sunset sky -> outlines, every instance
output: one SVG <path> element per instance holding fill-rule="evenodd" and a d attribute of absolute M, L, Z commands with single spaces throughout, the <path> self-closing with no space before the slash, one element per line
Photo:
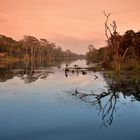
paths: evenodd
<path fill-rule="evenodd" d="M 105 46 L 104 24 L 105 18 L 102 12 L 104 11 L 111 12 L 110 20 L 115 19 L 118 25 L 118 30 L 122 35 L 126 30 L 131 29 L 135 31 L 140 31 L 140 0 L 0 0 L 0 34 L 12 37 L 17 40 L 21 39 L 25 35 L 30 35 L 34 36 L 38 38 L 46 38 L 50 42 L 54 42 L 58 45 L 62 46 L 62 48 L 66 49 L 70 49 L 78 53 L 83 53 L 87 50 L 87 45 L 92 44 L 97 48 Z"/>

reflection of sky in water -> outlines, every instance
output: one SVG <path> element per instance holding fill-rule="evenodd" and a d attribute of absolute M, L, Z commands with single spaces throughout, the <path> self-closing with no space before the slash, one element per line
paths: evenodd
<path fill-rule="evenodd" d="M 106 84 L 101 74 L 97 72 L 96 73 L 88 72 L 86 76 L 79 73 L 78 78 L 76 74 L 69 73 L 68 77 L 66 77 L 62 68 L 66 66 L 63 64 L 61 68 L 57 70 L 54 74 L 50 74 L 45 80 L 40 78 L 34 82 L 26 84 L 20 78 L 15 76 L 14 78 L 0 84 L 0 139 L 5 139 L 3 138 L 20 140 L 24 139 L 28 140 L 49 139 L 87 139 L 93 139 L 100 140 L 104 139 L 111 140 L 120 139 L 135 140 L 140 137 L 138 130 L 140 129 L 139 123 L 140 111 L 140 107 L 139 102 L 132 102 L 130 97 L 128 97 L 125 100 L 121 94 L 119 99 L 117 99 L 116 110 L 114 114 L 114 120 L 112 125 L 106 129 L 100 128 L 101 121 L 101 115 L 98 115 L 99 111 L 96 106 L 91 105 L 80 101 L 81 100 L 66 94 L 64 91 L 75 89 L 77 88 L 83 91 L 88 91 L 93 90 L 94 93 L 99 93 L 106 89 Z M 73 66 L 75 64 L 87 66 L 85 62 L 80 60 L 69 65 Z M 95 73 L 99 78 L 94 79 Z"/>

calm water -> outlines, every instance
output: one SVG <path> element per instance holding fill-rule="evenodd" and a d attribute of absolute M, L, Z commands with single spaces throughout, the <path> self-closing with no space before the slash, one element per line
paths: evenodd
<path fill-rule="evenodd" d="M 115 87 L 119 90 L 117 90 L 113 87 L 119 84 L 123 81 L 117 82 L 109 79 L 102 73 L 89 71 L 83 75 L 81 71 L 64 73 L 65 64 L 72 66 L 76 64 L 83 67 L 87 67 L 84 59 L 71 62 L 62 62 L 50 63 L 36 64 L 31 67 L 30 64 L 16 64 L 6 67 L 0 68 L 0 140 L 69 140 L 73 139 L 78 140 L 92 139 L 99 140 L 124 140 L 122 139 L 131 140 L 140 140 L 140 106 L 139 79 L 137 79 L 137 87 L 131 80 L 132 85 L 123 85 L 124 88 Z M 90 96 L 80 97 L 81 94 L 75 95 L 76 91 L 86 95 L 92 93 L 99 94 L 104 92 L 109 94 L 98 101 L 96 97 Z"/>

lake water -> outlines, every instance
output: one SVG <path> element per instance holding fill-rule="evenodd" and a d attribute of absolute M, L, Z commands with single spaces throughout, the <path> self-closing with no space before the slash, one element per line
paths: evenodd
<path fill-rule="evenodd" d="M 139 79 L 136 80 L 137 86 L 125 85 L 122 89 L 116 86 L 117 90 L 112 85 L 120 84 L 120 83 L 107 78 L 103 72 L 99 72 L 87 71 L 85 74 L 80 71 L 65 72 L 64 69 L 67 64 L 72 67 L 76 64 L 83 67 L 87 67 L 85 60 L 78 60 L 74 61 L 50 63 L 37 64 L 32 67 L 28 64 L 18 64 L 10 65 L 6 68 L 0 68 L 0 140 L 73 140 L 79 140 L 91 139 L 100 140 L 140 140 L 140 106 Z M 106 93 L 108 94 L 99 99 L 98 98 L 100 93 Z M 95 96 L 90 96 L 91 92 L 95 94 Z"/>

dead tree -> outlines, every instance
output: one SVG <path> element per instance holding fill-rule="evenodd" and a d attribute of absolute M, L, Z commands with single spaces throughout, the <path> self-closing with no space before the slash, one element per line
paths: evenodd
<path fill-rule="evenodd" d="M 121 38 L 118 32 L 117 31 L 117 25 L 115 21 L 113 20 L 114 21 L 110 24 L 108 23 L 109 21 L 109 17 L 111 14 L 112 13 L 107 14 L 105 11 L 103 12 L 105 17 L 106 17 L 105 26 L 105 34 L 107 38 L 108 41 L 110 41 L 111 49 L 112 49 L 112 53 L 115 53 L 111 55 L 113 55 L 113 60 L 115 64 L 115 67 L 114 65 L 116 73 L 119 73 L 121 69 L 121 63 L 123 60 L 128 50 L 128 47 L 124 52 L 122 56 L 119 52 L 120 48 L 121 50 L 120 45 L 120 38 Z"/>

